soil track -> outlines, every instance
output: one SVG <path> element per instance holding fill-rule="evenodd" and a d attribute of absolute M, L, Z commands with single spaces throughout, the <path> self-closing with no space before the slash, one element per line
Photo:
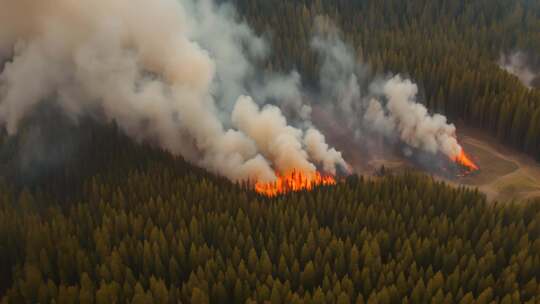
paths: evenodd
<path fill-rule="evenodd" d="M 480 166 L 481 171 L 475 175 L 462 178 L 457 181 L 461 184 L 468 185 L 476 187 L 487 195 L 489 199 L 499 201 L 520 200 L 540 197 L 540 163 L 525 155 L 498 143 L 492 138 L 476 130 L 461 127 L 460 140 L 465 149 Z"/>

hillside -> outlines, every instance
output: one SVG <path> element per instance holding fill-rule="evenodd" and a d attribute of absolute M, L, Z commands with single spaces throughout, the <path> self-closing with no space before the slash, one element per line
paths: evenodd
<path fill-rule="evenodd" d="M 0 248 L 2 299 L 4 303 L 112 303 L 116 302 L 149 303 L 237 303 L 270 301 L 274 303 L 391 303 L 395 302 L 478 303 L 538 303 L 540 263 L 540 202 L 513 204 L 490 204 L 479 192 L 447 186 L 422 175 L 407 174 L 370 180 L 353 176 L 333 186 L 271 199 L 259 196 L 245 186 L 237 186 L 196 169 L 179 159 L 145 145 L 135 144 L 112 128 L 89 127 L 90 140 L 86 146 L 97 148 L 65 168 L 64 173 L 47 177 L 53 182 L 19 192 L 6 180 L 2 181 L 0 203 Z M 59 188 L 78 189 L 65 195 Z M 79 172 L 77 180 L 67 172 Z"/>

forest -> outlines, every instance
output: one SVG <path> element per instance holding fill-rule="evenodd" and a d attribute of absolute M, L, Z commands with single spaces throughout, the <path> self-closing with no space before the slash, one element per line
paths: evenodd
<path fill-rule="evenodd" d="M 372 177 L 358 175 L 340 176 L 335 185 L 270 197 L 257 194 L 250 183 L 235 183 L 199 168 L 149 142 L 132 140 L 113 122 L 101 125 L 90 119 L 81 119 L 75 127 L 54 116 L 43 117 L 51 131 L 47 134 L 30 122 L 13 137 L 0 131 L 0 303 L 444 303 L 540 303 L 540 200 L 490 202 L 483 193 L 469 187 L 453 186 L 415 170 Z M 320 64 L 309 46 L 314 17 L 323 15 L 333 22 L 373 74 L 400 73 L 412 77 L 421 87 L 422 101 L 432 111 L 440 112 L 457 122 L 484 130 L 501 142 L 540 160 L 540 88 L 528 88 L 498 65 L 500 55 L 517 50 L 540 55 L 540 0 L 461 0 L 382 0 L 378 1 L 328 0 L 233 0 L 240 17 L 269 39 L 274 51 L 265 64 L 268 70 L 300 70 L 307 85 L 316 90 Z M 49 154 L 60 157 L 45 160 L 40 150 L 28 145 L 27 138 L 42 140 Z"/>
<path fill-rule="evenodd" d="M 452 187 L 419 173 L 386 176 L 375 179 L 351 176 L 333 186 L 271 198 L 258 195 L 246 185 L 238 185 L 204 172 L 167 153 L 145 145 L 134 144 L 113 126 L 101 127 L 92 125 L 85 130 L 88 140 L 79 148 L 86 158 L 85 162 L 75 162 L 42 178 L 48 181 L 21 186 L 4 179 L 0 185 L 0 266 L 3 270 L 0 285 L 3 303 L 388 303 L 538 303 L 540 263 L 540 201 L 521 203 L 492 203 L 476 190 Z"/>

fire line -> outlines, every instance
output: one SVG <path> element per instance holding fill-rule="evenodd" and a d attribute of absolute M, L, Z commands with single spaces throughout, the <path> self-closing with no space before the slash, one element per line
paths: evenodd
<path fill-rule="evenodd" d="M 453 161 L 466 168 L 467 168 L 468 171 L 471 172 L 479 170 L 479 168 L 462 149 L 459 155 L 453 158 Z"/>
<path fill-rule="evenodd" d="M 292 192 L 307 190 L 311 190 L 318 186 L 331 185 L 335 185 L 336 181 L 333 176 L 323 175 L 319 172 L 311 173 L 304 173 L 298 170 L 294 170 L 289 173 L 283 175 L 277 174 L 277 179 L 273 182 L 257 182 L 255 185 L 255 191 L 263 195 L 271 197 Z"/>

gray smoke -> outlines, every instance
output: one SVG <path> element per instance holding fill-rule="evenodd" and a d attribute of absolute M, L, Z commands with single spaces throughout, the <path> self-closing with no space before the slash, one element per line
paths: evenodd
<path fill-rule="evenodd" d="M 418 86 L 407 79 L 403 79 L 400 75 L 392 75 L 385 77 L 371 75 L 370 69 L 365 64 L 359 63 L 352 48 L 346 45 L 341 39 L 338 32 L 327 19 L 321 17 L 316 22 L 317 32 L 312 41 L 312 46 L 317 52 L 322 60 L 320 79 L 320 85 L 323 90 L 323 104 L 332 110 L 338 118 L 346 122 L 349 128 L 363 141 L 369 141 L 375 136 L 383 136 L 392 141 L 397 141 L 418 149 L 435 154 L 442 153 L 451 158 L 458 156 L 462 149 L 456 139 L 456 129 L 454 125 L 447 122 L 447 118 L 439 114 L 430 114 L 424 106 L 417 102 Z"/>
<path fill-rule="evenodd" d="M 320 73 L 320 83 L 323 99 L 330 102 L 334 111 L 344 114 L 347 124 L 351 126 L 358 122 L 358 117 L 349 114 L 360 112 L 362 105 L 360 101 L 362 98 L 358 75 L 363 76 L 361 68 L 357 63 L 353 55 L 354 51 L 342 41 L 334 27 L 325 23 L 326 19 L 318 17 L 315 22 L 318 33 L 312 39 L 311 46 L 318 54 L 322 61 Z M 331 31 L 329 33 L 324 31 Z"/>
<path fill-rule="evenodd" d="M 318 164 L 329 172 L 336 172 L 336 166 L 346 166 L 341 154 L 327 145 L 323 136 L 309 125 L 309 107 L 301 102 L 299 75 L 293 71 L 290 75 L 259 74 L 253 63 L 264 58 L 268 52 L 265 42 L 254 35 L 248 26 L 235 20 L 234 10 L 228 5 L 217 6 L 208 0 L 195 1 L 189 0 L 80 0 L 54 0 L 43 2 L 28 0 L 0 0 L 0 18 L 3 22 L 0 32 L 0 62 L 6 61 L 0 75 L 0 123 L 10 135 L 16 133 L 22 120 L 46 99 L 54 99 L 60 108 L 74 120 L 95 111 L 101 111 L 107 120 L 117 122 L 124 132 L 136 139 L 158 141 L 164 148 L 210 170 L 234 180 L 271 180 L 275 178 L 274 170 L 303 169 L 313 171 Z M 261 105 L 273 99 L 291 108 L 306 121 L 298 127 L 289 126 L 282 112 L 277 107 L 265 106 L 261 108 L 251 98 L 243 96 L 252 95 Z"/>
<path fill-rule="evenodd" d="M 530 64 L 526 54 L 520 51 L 515 51 L 508 55 L 501 54 L 499 61 L 499 66 L 509 73 L 517 77 L 526 87 L 530 88 L 534 86 L 535 80 L 539 77 L 538 73 L 534 71 Z"/>

